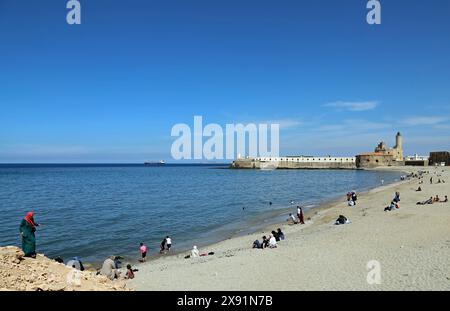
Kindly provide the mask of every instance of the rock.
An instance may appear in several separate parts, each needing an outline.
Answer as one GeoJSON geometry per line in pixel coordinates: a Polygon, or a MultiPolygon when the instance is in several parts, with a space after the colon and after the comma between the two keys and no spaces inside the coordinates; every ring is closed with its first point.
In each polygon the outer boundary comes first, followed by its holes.
{"type": "Polygon", "coordinates": [[[81,274],[81,282],[73,284],[70,287],[67,283],[67,276],[71,269],[39,254],[36,259],[27,258],[23,257],[23,253],[18,247],[0,247],[0,290],[29,291],[65,291],[80,290],[84,291],[91,290],[113,291],[122,290],[128,290],[124,283],[113,282],[103,276],[96,276],[95,273],[85,272],[81,274]]]}

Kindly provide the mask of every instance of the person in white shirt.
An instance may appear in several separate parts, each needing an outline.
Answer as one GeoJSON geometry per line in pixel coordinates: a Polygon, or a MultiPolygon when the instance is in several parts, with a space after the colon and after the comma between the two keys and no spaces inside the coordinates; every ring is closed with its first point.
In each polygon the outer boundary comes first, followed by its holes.
{"type": "Polygon", "coordinates": [[[194,245],[192,250],[191,251],[191,258],[195,258],[199,257],[199,249],[198,251],[197,246],[194,245]]]}
{"type": "Polygon", "coordinates": [[[167,236],[166,239],[166,246],[168,251],[170,251],[170,250],[172,243],[170,236],[167,236]]]}
{"type": "Polygon", "coordinates": [[[270,235],[269,244],[269,248],[276,248],[277,246],[276,238],[272,235],[270,235]]]}
{"type": "Polygon", "coordinates": [[[288,222],[290,220],[294,223],[292,224],[297,224],[298,222],[294,215],[290,214],[289,215],[290,219],[289,217],[288,222]]]}

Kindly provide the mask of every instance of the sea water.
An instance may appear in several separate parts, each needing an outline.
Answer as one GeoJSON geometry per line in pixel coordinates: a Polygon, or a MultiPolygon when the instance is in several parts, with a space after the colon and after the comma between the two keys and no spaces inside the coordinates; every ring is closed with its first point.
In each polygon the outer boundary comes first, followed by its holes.
{"type": "Polygon", "coordinates": [[[150,249],[150,254],[159,252],[159,244],[166,235],[170,235],[173,242],[173,251],[189,250],[194,244],[200,246],[226,239],[234,235],[250,233],[269,224],[286,220],[289,212],[295,213],[297,203],[312,208],[325,201],[339,197],[345,200],[345,195],[349,190],[363,191],[380,185],[383,179],[385,184],[398,180],[401,174],[397,172],[350,170],[276,170],[272,171],[228,169],[226,165],[168,165],[157,167],[138,165],[0,165],[0,246],[13,245],[20,246],[19,223],[28,211],[35,211],[35,221],[43,225],[37,229],[37,251],[51,257],[60,256],[66,260],[78,255],[88,262],[99,263],[109,255],[120,255],[129,260],[138,258],[139,243],[144,242],[150,249]]]}

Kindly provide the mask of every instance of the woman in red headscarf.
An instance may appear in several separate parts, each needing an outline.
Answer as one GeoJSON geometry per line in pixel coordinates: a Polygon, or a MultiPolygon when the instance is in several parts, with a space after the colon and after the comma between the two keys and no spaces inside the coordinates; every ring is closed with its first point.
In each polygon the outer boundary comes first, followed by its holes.
{"type": "Polygon", "coordinates": [[[28,212],[24,219],[20,222],[20,232],[22,239],[22,249],[26,257],[31,257],[36,258],[36,243],[35,234],[36,228],[40,224],[36,224],[34,220],[34,212],[28,212]]]}

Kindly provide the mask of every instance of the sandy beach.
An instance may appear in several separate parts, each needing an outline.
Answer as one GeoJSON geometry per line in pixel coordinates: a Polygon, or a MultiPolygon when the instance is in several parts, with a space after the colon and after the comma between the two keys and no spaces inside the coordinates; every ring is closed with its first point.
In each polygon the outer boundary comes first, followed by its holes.
{"type": "Polygon", "coordinates": [[[137,290],[259,290],[422,290],[450,290],[450,203],[437,203],[430,205],[415,205],[419,201],[424,201],[437,195],[442,199],[450,193],[450,167],[402,167],[389,169],[398,169],[409,172],[424,170],[431,172],[424,175],[421,193],[416,191],[420,181],[413,179],[380,187],[361,194],[355,207],[348,207],[344,193],[341,201],[313,210],[306,216],[308,220],[305,225],[290,225],[286,223],[273,226],[262,232],[234,238],[200,249],[200,253],[215,252],[215,255],[199,258],[183,259],[187,253],[159,258],[137,266],[139,270],[134,280],[129,281],[128,285],[137,290]],[[286,236],[286,240],[279,242],[276,249],[252,249],[252,242],[280,226],[286,236]],[[388,212],[383,210],[392,200],[396,191],[401,193],[400,209],[388,212]],[[367,280],[368,273],[374,274],[374,266],[366,266],[372,261],[379,263],[379,282],[370,284],[367,280]],[[345,215],[352,223],[338,226],[333,223],[340,214],[345,215]],[[447,182],[437,184],[439,178],[447,182]],[[434,178],[434,183],[430,184],[430,177],[434,178]]]}

